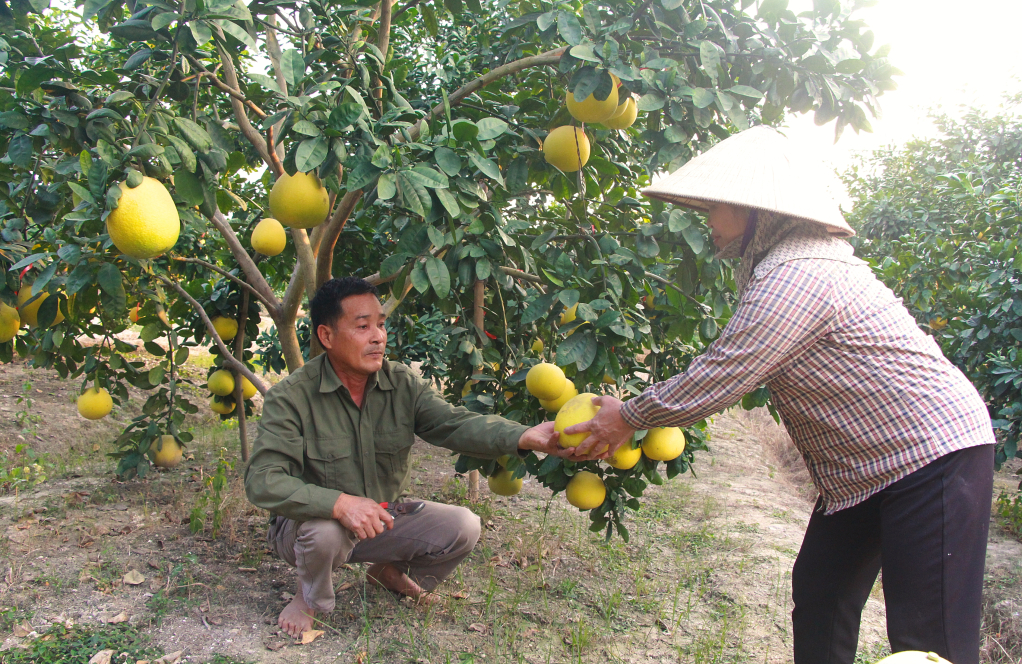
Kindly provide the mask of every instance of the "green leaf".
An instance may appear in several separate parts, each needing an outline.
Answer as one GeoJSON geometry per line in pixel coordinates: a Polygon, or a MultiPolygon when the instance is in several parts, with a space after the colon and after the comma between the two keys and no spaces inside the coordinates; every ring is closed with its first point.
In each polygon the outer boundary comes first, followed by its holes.
{"type": "Polygon", "coordinates": [[[692,95],[694,104],[696,108],[706,108],[713,104],[715,100],[715,95],[709,90],[700,87],[694,89],[692,95]]]}
{"type": "Polygon", "coordinates": [[[444,233],[432,226],[427,226],[427,232],[430,242],[437,248],[441,248],[446,245],[445,240],[444,233]]]}
{"type": "Polygon", "coordinates": [[[181,136],[198,152],[208,152],[213,146],[213,142],[206,130],[196,123],[189,119],[181,117],[176,117],[173,121],[181,136]]]}
{"type": "Polygon", "coordinates": [[[718,70],[721,64],[721,50],[715,43],[705,40],[700,43],[700,57],[701,65],[704,71],[715,82],[719,74],[718,70]]]}
{"type": "Polygon", "coordinates": [[[258,49],[256,42],[246,30],[229,20],[222,19],[217,21],[225,32],[244,44],[251,53],[256,53],[258,49]]]}
{"type": "Polygon", "coordinates": [[[281,59],[281,69],[286,82],[291,90],[304,78],[305,74],[306,64],[301,52],[295,49],[289,49],[282,54],[281,59]]]}
{"type": "Polygon", "coordinates": [[[129,71],[136,69],[149,60],[153,51],[147,48],[142,48],[132,54],[124,64],[122,68],[129,71]]]}
{"type": "Polygon", "coordinates": [[[575,14],[567,11],[558,11],[557,20],[558,32],[565,41],[572,45],[576,45],[580,43],[582,38],[582,33],[581,26],[575,14]]]}
{"type": "Polygon", "coordinates": [[[195,41],[197,46],[201,47],[202,46],[212,39],[212,31],[208,24],[204,21],[190,21],[188,26],[195,41]]]}
{"type": "Polygon", "coordinates": [[[304,140],[298,147],[295,156],[295,165],[299,172],[309,172],[319,167],[325,159],[329,150],[329,140],[323,136],[317,136],[317,137],[304,140]]]}
{"type": "Polygon", "coordinates": [[[279,94],[283,94],[276,80],[266,75],[257,73],[249,73],[248,76],[264,88],[271,91],[279,94]]]}
{"type": "Polygon", "coordinates": [[[185,168],[181,168],[174,172],[174,180],[175,190],[181,200],[189,207],[200,205],[204,202],[204,187],[198,176],[189,171],[185,168]]]}
{"type": "Polygon", "coordinates": [[[426,166],[416,166],[409,170],[404,172],[409,178],[425,187],[436,189],[447,189],[449,185],[448,177],[440,172],[426,166]]]}
{"type": "Polygon", "coordinates": [[[425,267],[426,273],[433,288],[439,298],[446,298],[450,290],[450,275],[446,264],[441,260],[433,256],[427,256],[425,263],[425,267]]]}
{"type": "Polygon", "coordinates": [[[410,278],[413,286],[419,293],[423,294],[427,292],[429,288],[429,280],[426,274],[424,266],[420,263],[416,262],[410,274],[410,278]]]}
{"type": "Polygon", "coordinates": [[[424,187],[410,177],[407,171],[401,171],[396,174],[396,183],[398,192],[400,195],[403,206],[420,216],[425,217],[433,205],[428,192],[424,187]]]}
{"type": "Polygon", "coordinates": [[[693,251],[697,255],[701,254],[704,248],[705,240],[703,232],[695,226],[690,225],[682,230],[682,235],[693,251]]]}
{"type": "Polygon", "coordinates": [[[389,200],[395,195],[397,190],[396,185],[396,178],[394,173],[385,173],[379,177],[377,185],[377,196],[379,200],[389,200]]]}
{"type": "Polygon", "coordinates": [[[431,5],[427,4],[421,4],[419,8],[426,28],[430,35],[434,37],[438,34],[438,23],[436,15],[431,5]]]}
{"type": "Polygon", "coordinates": [[[457,200],[457,197],[447,189],[436,189],[435,193],[443,206],[445,208],[452,218],[457,218],[461,215],[461,210],[457,200]]]}
{"type": "Polygon", "coordinates": [[[508,123],[498,118],[488,117],[475,122],[479,130],[477,139],[481,141],[494,139],[500,136],[506,132],[508,128],[508,123]]]}
{"type": "Polygon", "coordinates": [[[362,108],[359,104],[352,102],[344,102],[333,109],[330,114],[328,122],[330,127],[338,131],[343,131],[350,126],[355,124],[361,116],[363,112],[362,108]]]}
{"type": "Polygon", "coordinates": [[[439,147],[434,153],[434,159],[439,166],[447,175],[452,177],[458,175],[462,167],[462,159],[452,150],[445,147],[439,147]]]}
{"type": "Polygon", "coordinates": [[[154,31],[159,31],[168,27],[180,19],[180,14],[173,12],[161,12],[151,19],[151,26],[154,31]]]}
{"type": "Polygon", "coordinates": [[[85,1],[82,11],[82,18],[83,22],[87,22],[91,19],[96,16],[107,6],[111,4],[115,0],[85,0],[85,1]]]}
{"type": "Polygon", "coordinates": [[[125,153],[124,158],[129,159],[136,157],[143,159],[147,159],[155,157],[163,153],[165,148],[155,143],[148,143],[146,144],[139,145],[125,153]]]}
{"type": "Polygon", "coordinates": [[[473,151],[469,151],[469,160],[485,175],[498,182],[503,186],[503,178],[496,163],[491,160],[479,155],[473,151]]]}
{"type": "Polygon", "coordinates": [[[760,99],[764,98],[763,93],[753,87],[744,85],[735,85],[728,89],[728,92],[752,99],[760,99]]]}
{"type": "Polygon", "coordinates": [[[579,302],[580,294],[578,290],[574,289],[568,289],[557,292],[557,298],[567,309],[579,302]]]}
{"type": "Polygon", "coordinates": [[[32,166],[33,160],[33,150],[31,138],[25,134],[18,134],[8,145],[8,149],[7,156],[13,164],[27,170],[32,166]]]}
{"type": "Polygon", "coordinates": [[[395,274],[402,269],[412,255],[405,253],[398,253],[390,256],[381,263],[380,272],[381,277],[389,277],[395,274]]]}
{"type": "Polygon", "coordinates": [[[640,97],[636,105],[639,112],[646,112],[658,110],[662,108],[666,105],[666,97],[660,92],[654,91],[640,97]]]}
{"type": "Polygon", "coordinates": [[[651,258],[657,256],[661,252],[655,237],[639,234],[636,238],[636,250],[639,255],[645,258],[651,258]]]}
{"type": "Polygon", "coordinates": [[[182,166],[190,172],[194,173],[197,166],[196,158],[187,141],[175,135],[167,135],[167,138],[178,155],[182,166]]]}
{"type": "Polygon", "coordinates": [[[452,131],[456,140],[462,143],[468,142],[476,138],[479,132],[479,127],[473,122],[464,118],[452,121],[452,131]]]}

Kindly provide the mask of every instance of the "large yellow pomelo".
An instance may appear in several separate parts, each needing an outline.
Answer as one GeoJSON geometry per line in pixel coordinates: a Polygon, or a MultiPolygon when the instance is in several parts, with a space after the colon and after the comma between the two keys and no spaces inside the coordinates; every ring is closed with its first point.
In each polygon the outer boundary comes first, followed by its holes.
{"type": "Polygon", "coordinates": [[[546,400],[540,399],[540,405],[547,411],[553,413],[557,413],[564,404],[572,398],[578,395],[577,389],[573,383],[568,381],[560,396],[552,400],[546,400]]]}
{"type": "Polygon", "coordinates": [[[207,381],[207,388],[214,394],[220,396],[226,396],[233,393],[235,386],[235,381],[233,375],[229,371],[221,369],[210,375],[207,381]]]}
{"type": "Polygon", "coordinates": [[[606,497],[606,488],[602,479],[597,475],[588,471],[578,471],[569,482],[566,489],[566,496],[569,503],[574,506],[581,509],[593,509],[602,505],[606,497]]]}
{"type": "Polygon", "coordinates": [[[170,194],[162,183],[150,177],[144,177],[139,187],[129,188],[126,182],[120,183],[121,195],[116,209],[107,216],[107,231],[116,248],[126,255],[139,259],[145,259],[157,257],[173,247],[177,242],[180,231],[180,218],[175,204],[170,194]]]}
{"type": "MultiPolygon", "coordinates": [[[[32,296],[32,289],[31,285],[25,285],[20,289],[18,297],[18,311],[21,323],[26,324],[34,328],[37,324],[39,309],[44,301],[49,297],[49,294],[43,293],[31,303],[25,304],[32,296]]],[[[64,316],[58,307],[57,313],[52,325],[56,325],[64,320],[64,316]]]]}
{"type": "Polygon", "coordinates": [[[532,343],[531,350],[537,353],[542,353],[544,349],[544,343],[542,339],[538,338],[532,343]]]}
{"type": "Polygon", "coordinates": [[[560,396],[566,386],[567,380],[561,368],[549,363],[543,362],[532,367],[526,375],[526,387],[530,394],[540,399],[551,400],[560,396]]]}
{"type": "Polygon", "coordinates": [[[276,180],[269,195],[269,205],[272,216],[282,224],[294,228],[311,228],[324,222],[329,210],[329,194],[315,173],[299,173],[292,176],[285,173],[276,180]]]}
{"type": "Polygon", "coordinates": [[[629,469],[634,467],[638,462],[642,454],[642,447],[632,449],[632,439],[630,439],[620,447],[607,459],[607,463],[611,466],[617,469],[629,469]]]}
{"type": "Polygon", "coordinates": [[[162,435],[160,440],[153,443],[151,449],[154,449],[154,462],[157,467],[167,469],[172,468],[178,465],[182,458],[182,448],[173,435],[162,435]]]}
{"type": "Polygon", "coordinates": [[[494,476],[488,477],[487,481],[490,491],[495,494],[503,496],[512,496],[519,493],[523,485],[523,478],[515,478],[512,472],[507,470],[500,470],[494,476]]]}
{"type": "Polygon", "coordinates": [[[952,664],[933,652],[926,653],[919,651],[901,651],[879,660],[876,664],[952,664]]]}
{"type": "Polygon", "coordinates": [[[565,309],[560,315],[559,321],[559,325],[563,326],[568,323],[572,322],[576,319],[576,315],[578,304],[577,302],[569,308],[565,309]]]}
{"type": "Polygon", "coordinates": [[[264,218],[254,227],[251,237],[251,245],[254,250],[261,254],[268,256],[275,256],[281,253],[286,245],[287,235],[282,224],[274,218],[264,218]]]}
{"type": "Polygon", "coordinates": [[[16,336],[21,324],[21,320],[17,309],[8,305],[4,302],[0,302],[0,343],[5,343],[12,340],[16,336]]]}
{"type": "Polygon", "coordinates": [[[210,401],[210,407],[213,412],[223,415],[229,414],[233,412],[236,406],[235,402],[231,401],[216,401],[215,399],[210,401]]]}
{"type": "Polygon", "coordinates": [[[559,447],[570,448],[575,447],[589,437],[589,432],[567,435],[562,432],[570,426],[591,420],[600,409],[592,403],[592,399],[599,395],[591,393],[581,393],[568,400],[559,410],[555,419],[555,431],[561,434],[558,440],[559,447]]]}
{"type": "Polygon", "coordinates": [[[97,420],[103,418],[111,412],[113,404],[112,398],[106,389],[98,386],[93,386],[81,394],[77,401],[77,407],[80,414],[85,418],[91,420],[97,420]]]}
{"type": "Polygon", "coordinates": [[[240,379],[242,383],[243,398],[247,400],[250,399],[257,393],[257,389],[252,382],[248,380],[245,376],[241,376],[240,379]]]}
{"type": "Polygon", "coordinates": [[[543,151],[546,161],[565,173],[577,171],[586,164],[590,156],[590,142],[584,131],[580,128],[569,126],[564,126],[553,129],[548,135],[543,144],[543,151]]]}
{"type": "Polygon", "coordinates": [[[617,112],[613,116],[602,122],[602,125],[609,129],[618,130],[626,129],[634,123],[637,117],[637,106],[635,100],[629,96],[619,107],[617,112]]]}
{"type": "Polygon", "coordinates": [[[597,123],[602,122],[613,116],[618,111],[618,104],[619,94],[616,86],[612,86],[612,90],[605,100],[597,100],[593,93],[583,100],[577,100],[573,92],[567,92],[566,103],[569,113],[577,120],[587,123],[597,123]]]}
{"type": "Polygon", "coordinates": [[[678,457],[685,450],[685,436],[679,427],[658,427],[650,430],[642,441],[642,450],[650,459],[658,461],[669,461],[678,457]]]}
{"type": "Polygon", "coordinates": [[[222,316],[218,316],[212,319],[213,328],[224,342],[229,342],[235,337],[238,331],[238,322],[234,319],[222,316]]]}

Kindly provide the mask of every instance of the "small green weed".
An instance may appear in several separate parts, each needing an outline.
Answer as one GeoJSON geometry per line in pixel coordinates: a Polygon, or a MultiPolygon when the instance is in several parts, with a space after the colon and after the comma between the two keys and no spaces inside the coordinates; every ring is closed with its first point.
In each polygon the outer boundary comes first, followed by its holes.
{"type": "Polygon", "coordinates": [[[219,536],[223,520],[225,498],[224,492],[229,483],[228,473],[233,469],[234,462],[225,458],[226,448],[221,448],[215,472],[204,480],[205,490],[198,498],[194,507],[191,512],[189,526],[192,533],[195,534],[205,529],[207,518],[207,509],[212,508],[211,522],[212,534],[214,538],[219,536]]]}
{"type": "Polygon", "coordinates": [[[127,661],[150,660],[160,657],[162,653],[148,643],[147,639],[132,626],[125,624],[94,629],[76,626],[69,628],[56,623],[44,635],[30,643],[27,649],[14,648],[0,653],[0,664],[86,664],[97,652],[109,649],[118,654],[127,653],[127,661]]]}
{"type": "Polygon", "coordinates": [[[1022,540],[1022,493],[1018,493],[1012,498],[1005,492],[1001,492],[997,499],[995,507],[997,513],[1003,520],[1005,529],[1017,538],[1022,540]]]}

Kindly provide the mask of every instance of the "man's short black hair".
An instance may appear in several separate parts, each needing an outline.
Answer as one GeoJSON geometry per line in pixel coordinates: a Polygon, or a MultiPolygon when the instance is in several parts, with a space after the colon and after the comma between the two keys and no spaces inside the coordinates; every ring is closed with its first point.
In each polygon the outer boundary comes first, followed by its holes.
{"type": "Polygon", "coordinates": [[[313,334],[316,335],[319,325],[331,326],[343,315],[342,302],[347,297],[369,293],[378,295],[377,287],[362,278],[348,276],[348,277],[330,279],[319,288],[311,301],[310,312],[313,334]]]}

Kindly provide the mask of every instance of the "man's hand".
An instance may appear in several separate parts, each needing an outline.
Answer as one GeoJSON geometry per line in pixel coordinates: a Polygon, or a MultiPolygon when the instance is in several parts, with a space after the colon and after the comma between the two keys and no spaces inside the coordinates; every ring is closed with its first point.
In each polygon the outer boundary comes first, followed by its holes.
{"type": "Polygon", "coordinates": [[[559,435],[554,429],[554,422],[545,422],[527,430],[520,438],[518,445],[519,449],[532,450],[551,455],[567,458],[571,456],[573,450],[562,448],[557,443],[559,435]]]}
{"type": "Polygon", "coordinates": [[[362,540],[373,538],[386,530],[393,529],[394,518],[374,500],[367,498],[343,494],[335,502],[331,516],[362,540]]]}
{"type": "Polygon", "coordinates": [[[630,439],[636,431],[627,424],[620,415],[621,401],[611,396],[599,396],[592,399],[592,403],[600,408],[593,419],[566,428],[564,434],[591,433],[588,437],[573,450],[573,454],[569,458],[574,460],[606,459],[630,439]],[[600,450],[599,454],[593,451],[600,450]]]}

